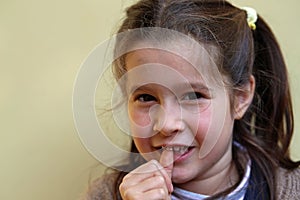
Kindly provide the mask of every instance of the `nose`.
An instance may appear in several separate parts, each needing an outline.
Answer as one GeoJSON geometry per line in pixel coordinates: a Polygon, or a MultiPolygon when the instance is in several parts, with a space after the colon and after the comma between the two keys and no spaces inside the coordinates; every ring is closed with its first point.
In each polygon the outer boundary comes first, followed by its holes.
{"type": "Polygon", "coordinates": [[[183,131],[184,129],[184,122],[182,118],[182,115],[180,105],[176,102],[167,102],[169,103],[165,103],[162,105],[157,105],[157,107],[153,110],[153,114],[154,122],[153,129],[154,131],[164,135],[165,136],[169,136],[175,133],[179,133],[183,131]]]}

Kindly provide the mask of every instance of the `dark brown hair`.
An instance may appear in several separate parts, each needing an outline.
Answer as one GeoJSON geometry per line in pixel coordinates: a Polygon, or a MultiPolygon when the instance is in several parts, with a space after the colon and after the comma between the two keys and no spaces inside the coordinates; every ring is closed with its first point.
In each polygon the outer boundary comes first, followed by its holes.
{"type": "MultiPolygon", "coordinates": [[[[276,168],[281,167],[288,169],[293,169],[299,166],[300,162],[293,162],[290,157],[289,148],[293,132],[294,120],[286,66],[279,46],[271,30],[259,15],[256,25],[256,30],[250,30],[246,19],[247,15],[245,11],[235,7],[226,1],[217,0],[142,0],[127,9],[127,15],[119,29],[118,33],[138,28],[153,27],[159,27],[177,31],[190,36],[201,44],[215,47],[219,50],[216,62],[223,75],[229,77],[234,92],[249,82],[250,75],[254,75],[256,82],[255,95],[252,103],[243,118],[235,122],[233,134],[234,139],[248,150],[250,158],[256,163],[267,182],[270,199],[275,199],[276,183],[276,168]]],[[[116,59],[114,72],[117,79],[125,73],[125,56],[116,59]]],[[[118,189],[120,183],[127,172],[120,172],[115,189],[116,199],[121,199],[118,189]]],[[[129,161],[131,165],[125,166],[127,171],[144,162],[142,158],[137,159],[129,161]]],[[[236,158],[236,150],[233,148],[233,156],[235,164],[240,171],[240,179],[242,179],[244,171],[236,158]]],[[[235,186],[213,197],[222,197],[234,189],[235,186]]],[[[133,142],[131,152],[138,152],[133,142]]]]}

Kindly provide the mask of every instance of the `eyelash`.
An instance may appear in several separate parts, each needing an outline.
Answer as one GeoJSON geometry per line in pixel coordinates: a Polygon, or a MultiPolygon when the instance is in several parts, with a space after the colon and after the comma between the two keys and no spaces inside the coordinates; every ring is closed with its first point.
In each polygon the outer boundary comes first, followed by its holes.
{"type": "MultiPolygon", "coordinates": [[[[197,92],[190,92],[185,94],[182,100],[188,100],[192,101],[197,100],[204,98],[205,98],[205,95],[201,94],[203,93],[197,92]]],[[[144,102],[148,102],[157,101],[157,100],[153,95],[147,94],[141,94],[137,95],[134,99],[135,101],[144,102]]]]}
{"type": "Polygon", "coordinates": [[[185,93],[183,100],[195,100],[199,99],[204,98],[204,95],[202,93],[196,92],[190,92],[186,94],[185,93]]]}
{"type": "Polygon", "coordinates": [[[155,97],[149,94],[141,94],[137,95],[134,99],[135,101],[146,102],[157,101],[155,97]]]}

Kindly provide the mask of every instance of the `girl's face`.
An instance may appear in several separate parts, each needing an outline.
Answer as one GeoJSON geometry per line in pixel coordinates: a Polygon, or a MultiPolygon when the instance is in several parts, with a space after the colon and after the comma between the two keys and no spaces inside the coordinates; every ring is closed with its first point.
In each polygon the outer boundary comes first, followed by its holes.
{"type": "MultiPolygon", "coordinates": [[[[211,78],[212,74],[216,74],[209,69],[214,69],[214,64],[204,51],[202,52],[193,53],[187,48],[181,46],[181,50],[185,55],[185,59],[169,52],[155,49],[144,49],[133,51],[126,56],[126,88],[129,96],[128,105],[128,110],[132,137],[139,151],[146,160],[154,159],[159,160],[162,151],[162,147],[169,147],[174,150],[174,161],[172,175],[172,181],[177,184],[182,186],[191,181],[207,179],[222,171],[226,166],[230,165],[232,159],[231,154],[232,133],[234,121],[241,113],[232,112],[229,99],[229,91],[226,90],[221,80],[216,81],[217,77],[211,78]],[[194,60],[188,63],[187,59],[194,60]],[[194,62],[194,66],[190,64],[194,62]]],[[[240,105],[234,105],[235,108],[240,105]]]]}

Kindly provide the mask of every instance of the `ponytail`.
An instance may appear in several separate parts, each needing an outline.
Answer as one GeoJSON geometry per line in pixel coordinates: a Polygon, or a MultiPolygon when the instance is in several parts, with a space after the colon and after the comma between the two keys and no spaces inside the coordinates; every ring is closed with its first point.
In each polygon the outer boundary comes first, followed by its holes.
{"type": "Polygon", "coordinates": [[[255,125],[257,128],[255,132],[258,137],[262,137],[269,146],[274,155],[278,160],[280,166],[290,169],[297,167],[299,164],[292,162],[290,158],[289,151],[290,142],[293,134],[294,122],[292,105],[287,70],[283,56],[277,41],[267,24],[260,17],[257,23],[257,29],[254,33],[255,58],[254,63],[253,73],[256,79],[256,94],[254,98],[253,110],[256,114],[255,125]]]}
{"type": "Polygon", "coordinates": [[[256,23],[256,30],[253,31],[254,47],[254,57],[253,72],[256,82],[256,87],[253,102],[242,120],[236,122],[234,134],[235,139],[247,148],[250,157],[261,170],[262,174],[266,180],[270,193],[270,199],[275,199],[276,183],[276,178],[275,176],[277,167],[282,167],[286,169],[294,169],[298,167],[300,163],[292,161],[290,157],[289,147],[293,133],[294,122],[292,105],[287,70],[281,50],[277,41],[271,30],[261,17],[256,23]]]}

